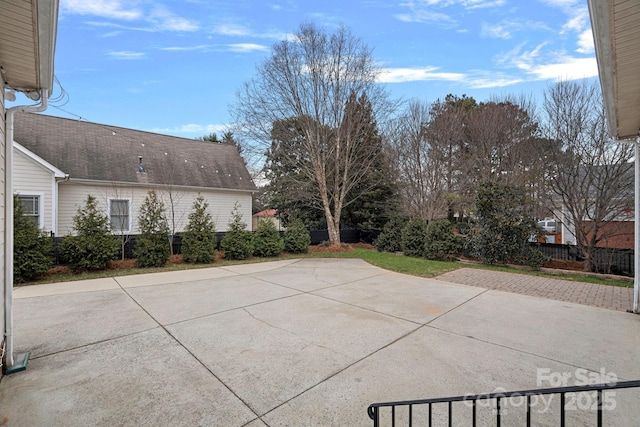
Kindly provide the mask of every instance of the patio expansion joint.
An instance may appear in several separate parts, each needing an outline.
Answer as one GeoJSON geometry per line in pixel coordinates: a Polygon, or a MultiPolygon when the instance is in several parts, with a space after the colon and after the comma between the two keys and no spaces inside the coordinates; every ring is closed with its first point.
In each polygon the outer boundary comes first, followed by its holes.
{"type": "Polygon", "coordinates": [[[487,340],[485,340],[464,334],[459,333],[432,325],[431,323],[443,316],[454,311],[490,291],[494,291],[494,289],[485,289],[473,297],[468,299],[460,304],[430,320],[421,327],[428,327],[443,332],[480,342],[505,349],[511,350],[520,353],[540,358],[549,361],[559,363],[576,368],[583,368],[588,370],[592,370],[583,366],[579,366],[568,362],[548,357],[532,352],[526,351],[513,347],[504,345],[487,340]]]}
{"type": "Polygon", "coordinates": [[[305,338],[291,331],[272,324],[264,320],[259,318],[249,311],[247,307],[242,307],[242,310],[248,314],[251,318],[271,328],[276,329],[282,331],[299,339],[305,342],[324,349],[329,351],[333,353],[339,354],[343,356],[348,357],[348,355],[342,353],[337,351],[336,350],[326,346],[305,338]]]}
{"type": "MultiPolygon", "coordinates": [[[[343,367],[320,381],[295,395],[278,405],[261,415],[265,416],[292,401],[311,390],[328,381],[341,373],[391,346],[417,332],[426,327],[429,327],[429,323],[446,314],[453,311],[490,290],[486,289],[485,290],[459,304],[425,323],[421,323],[400,318],[397,319],[412,323],[417,326],[380,347],[343,367]]],[[[313,295],[326,299],[355,307],[391,317],[398,318],[388,314],[357,306],[317,295],[313,295]]]]}
{"type": "Polygon", "coordinates": [[[214,378],[221,384],[241,402],[259,419],[262,417],[255,411],[253,407],[220,378],[200,359],[176,337],[147,310],[118,282],[116,278],[113,278],[127,296],[144,312],[172,339],[182,348],[196,361],[214,378]]]}

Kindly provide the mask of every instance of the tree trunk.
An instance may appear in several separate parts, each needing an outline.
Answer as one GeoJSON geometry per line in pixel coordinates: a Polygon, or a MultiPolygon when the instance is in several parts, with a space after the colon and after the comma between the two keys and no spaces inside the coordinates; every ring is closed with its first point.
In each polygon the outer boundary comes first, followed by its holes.
{"type": "Polygon", "coordinates": [[[332,221],[328,221],[327,224],[330,243],[333,245],[340,245],[341,242],[340,237],[340,231],[339,224],[336,224],[332,221]]]}

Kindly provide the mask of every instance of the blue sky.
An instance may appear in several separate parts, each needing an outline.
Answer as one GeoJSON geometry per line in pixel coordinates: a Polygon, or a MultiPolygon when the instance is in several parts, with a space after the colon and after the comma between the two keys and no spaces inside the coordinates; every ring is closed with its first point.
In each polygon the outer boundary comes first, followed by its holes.
{"type": "MultiPolygon", "coordinates": [[[[540,99],[543,89],[559,78],[569,79],[598,76],[586,0],[275,0],[271,1],[161,0],[60,0],[55,72],[67,96],[54,102],[46,114],[192,138],[219,131],[231,121],[228,109],[241,85],[255,75],[255,66],[270,54],[270,46],[294,32],[302,22],[312,22],[331,30],[342,23],[374,50],[374,57],[383,69],[381,80],[393,97],[422,99],[431,102],[448,94],[466,94],[483,101],[493,96],[529,94],[540,99]]],[[[59,86],[53,96],[61,94],[59,86]]]]}

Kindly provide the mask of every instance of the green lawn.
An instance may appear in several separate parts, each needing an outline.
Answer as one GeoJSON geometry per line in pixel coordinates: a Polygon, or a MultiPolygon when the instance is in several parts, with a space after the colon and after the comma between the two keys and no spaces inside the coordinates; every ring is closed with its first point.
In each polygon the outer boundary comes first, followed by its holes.
{"type": "Polygon", "coordinates": [[[22,284],[26,285],[122,276],[127,275],[191,269],[196,268],[218,267],[222,266],[310,257],[315,258],[359,258],[373,265],[392,271],[423,277],[433,277],[460,268],[480,268],[515,273],[558,278],[577,281],[625,287],[633,287],[633,282],[625,280],[613,280],[600,277],[592,277],[569,273],[565,275],[553,275],[541,272],[515,269],[509,267],[465,264],[457,262],[442,262],[410,257],[391,253],[382,253],[369,249],[356,248],[351,251],[345,252],[328,252],[299,255],[283,255],[279,257],[265,258],[253,258],[243,261],[220,261],[210,264],[175,264],[167,267],[157,268],[140,268],[120,269],[78,274],[57,274],[36,281],[22,284]]]}

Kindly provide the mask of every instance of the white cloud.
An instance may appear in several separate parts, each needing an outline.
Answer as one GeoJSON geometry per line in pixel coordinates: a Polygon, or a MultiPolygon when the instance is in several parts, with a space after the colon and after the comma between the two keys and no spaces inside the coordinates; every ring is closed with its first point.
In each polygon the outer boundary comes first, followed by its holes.
{"type": "Polygon", "coordinates": [[[230,51],[237,52],[245,52],[264,51],[268,51],[270,47],[266,46],[252,43],[238,43],[236,44],[231,44],[227,45],[230,51]]]}
{"type": "Polygon", "coordinates": [[[205,50],[212,47],[209,45],[197,45],[195,46],[189,46],[177,47],[179,46],[171,47],[165,47],[160,49],[160,50],[169,51],[194,51],[205,50]]]}
{"type": "Polygon", "coordinates": [[[193,21],[177,16],[162,6],[156,6],[150,14],[149,19],[150,21],[155,23],[158,29],[162,30],[171,31],[191,32],[199,30],[199,24],[193,21]]]}
{"type": "Polygon", "coordinates": [[[557,62],[545,64],[540,64],[532,67],[528,72],[540,80],[548,79],[556,79],[571,80],[594,77],[598,75],[598,70],[596,57],[584,58],[567,57],[557,62]]]}
{"type": "Polygon", "coordinates": [[[145,53],[141,52],[121,51],[111,51],[113,52],[109,52],[109,54],[112,58],[116,59],[125,60],[133,60],[142,59],[145,57],[145,53]]]}
{"type": "Polygon", "coordinates": [[[135,2],[125,2],[117,0],[61,0],[60,5],[61,10],[68,13],[84,15],[92,15],[110,18],[128,20],[133,20],[140,19],[143,14],[141,10],[135,7],[135,2]]]}
{"type": "Polygon", "coordinates": [[[233,23],[224,23],[213,28],[213,33],[219,35],[233,37],[248,37],[279,40],[291,39],[291,34],[275,31],[256,32],[245,26],[233,23]]]}
{"type": "Polygon", "coordinates": [[[481,30],[481,36],[485,37],[496,38],[507,39],[511,38],[511,31],[508,25],[503,24],[499,24],[491,25],[483,22],[481,30]]]}
{"type": "Polygon", "coordinates": [[[458,22],[451,15],[441,11],[446,8],[455,7],[471,10],[501,7],[506,3],[506,0],[408,0],[400,4],[400,6],[410,11],[393,15],[397,19],[404,22],[431,23],[437,23],[449,28],[457,26],[458,22]]]}
{"type": "Polygon", "coordinates": [[[475,76],[470,76],[466,81],[469,86],[476,89],[483,89],[505,87],[521,83],[525,81],[523,78],[501,75],[493,73],[486,73],[482,72],[475,76]]]}
{"type": "Polygon", "coordinates": [[[378,77],[378,82],[383,83],[400,83],[416,81],[443,80],[450,81],[460,81],[465,79],[465,75],[460,73],[437,72],[438,67],[429,66],[427,67],[403,68],[387,68],[383,69],[378,77]]]}
{"type": "Polygon", "coordinates": [[[578,47],[575,52],[586,54],[592,54],[595,50],[594,43],[593,34],[591,29],[587,29],[580,34],[578,38],[578,47]]]}
{"type": "Polygon", "coordinates": [[[418,10],[411,13],[396,14],[395,17],[397,19],[404,22],[427,23],[440,23],[446,26],[453,26],[458,23],[447,15],[443,13],[426,10],[418,10]]]}
{"type": "Polygon", "coordinates": [[[251,35],[251,31],[247,28],[241,25],[236,24],[232,24],[226,23],[228,24],[221,24],[215,27],[213,31],[216,34],[228,36],[247,36],[251,35]]]}
{"type": "Polygon", "coordinates": [[[179,16],[171,12],[165,7],[161,5],[133,0],[128,2],[119,0],[61,0],[60,8],[65,13],[84,15],[88,15],[110,19],[129,21],[142,21],[153,26],[145,28],[132,28],[118,27],[123,29],[143,31],[167,31],[190,32],[198,30],[200,25],[196,22],[179,16]],[[142,5],[147,5],[152,8],[146,11],[142,5]]]}

